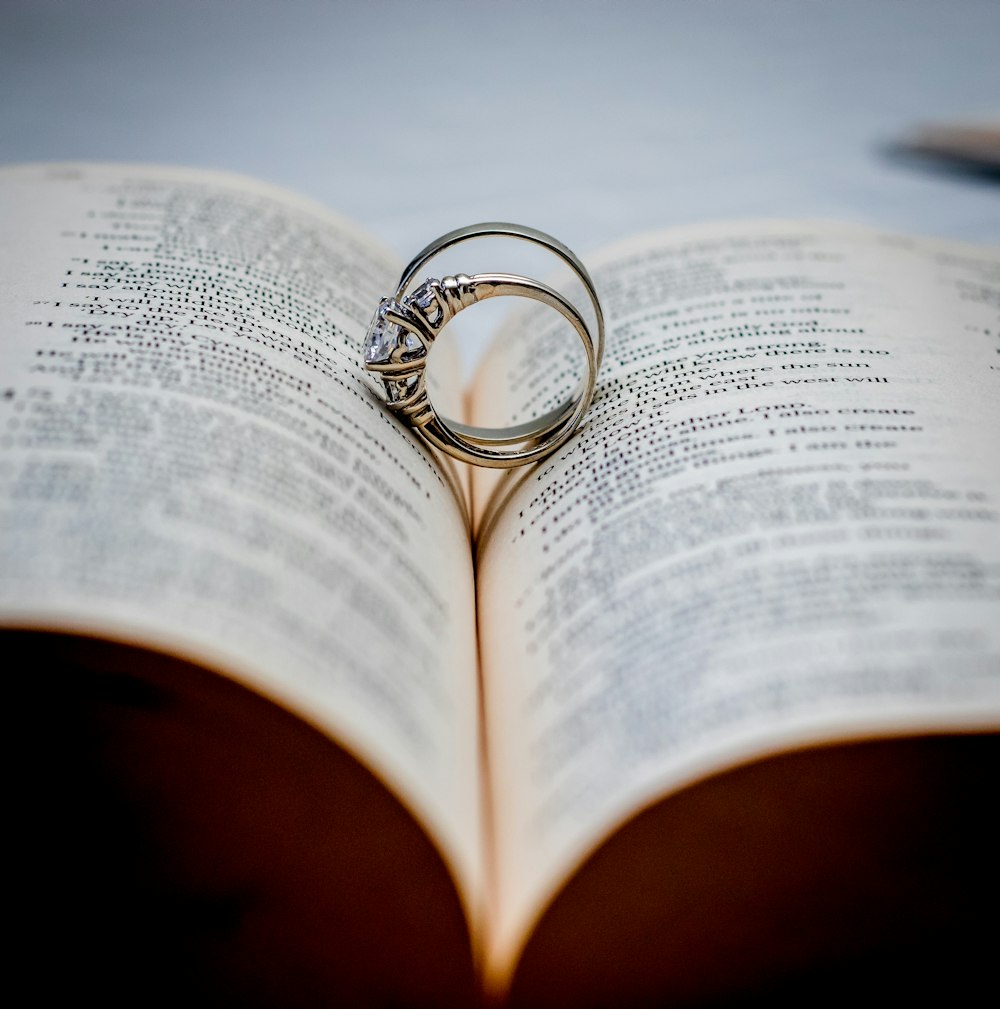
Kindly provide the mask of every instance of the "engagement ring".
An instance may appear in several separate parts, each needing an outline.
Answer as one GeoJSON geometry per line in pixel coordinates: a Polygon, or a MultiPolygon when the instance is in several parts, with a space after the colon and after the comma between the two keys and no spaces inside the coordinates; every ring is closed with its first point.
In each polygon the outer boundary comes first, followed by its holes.
{"type": "Polygon", "coordinates": [[[425,247],[403,271],[395,295],[381,300],[363,346],[365,366],[383,381],[389,408],[398,413],[431,445],[461,461],[487,467],[506,468],[540,461],[566,442],[579,425],[593,398],[604,345],[604,318],[595,290],[585,267],[569,249],[549,235],[528,227],[501,223],[484,223],[451,231],[425,247]],[[428,396],[424,374],[428,353],[435,338],[459,311],[485,299],[506,296],[524,297],[543,303],[560,313],[570,324],[584,347],[587,373],[574,393],[557,408],[525,423],[499,429],[469,426],[438,415],[428,396]],[[555,289],[524,276],[503,273],[448,276],[428,279],[407,294],[417,272],[445,249],[467,240],[488,237],[512,237],[542,246],[568,264],[584,286],[596,320],[596,341],[578,309],[555,289]]]}

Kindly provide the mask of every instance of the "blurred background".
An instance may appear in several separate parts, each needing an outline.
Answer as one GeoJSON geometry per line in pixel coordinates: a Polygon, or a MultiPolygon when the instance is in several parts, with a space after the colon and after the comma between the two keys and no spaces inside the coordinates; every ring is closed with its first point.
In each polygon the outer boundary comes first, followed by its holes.
{"type": "MultiPolygon", "coordinates": [[[[994,0],[513,0],[368,0],[0,0],[0,162],[64,159],[127,160],[228,169],[288,187],[356,220],[406,259],[442,231],[483,219],[512,220],[548,230],[583,255],[604,243],[649,229],[721,217],[811,216],[863,221],[896,230],[994,243],[1000,241],[1000,163],[939,159],[905,149],[924,125],[1000,124],[1000,4],[994,0]]],[[[471,363],[479,346],[464,346],[471,363]]]]}

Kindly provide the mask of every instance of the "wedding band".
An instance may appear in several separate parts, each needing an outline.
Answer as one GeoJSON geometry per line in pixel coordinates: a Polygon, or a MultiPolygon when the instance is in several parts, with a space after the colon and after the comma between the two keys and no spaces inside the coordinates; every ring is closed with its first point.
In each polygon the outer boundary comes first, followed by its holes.
{"type": "Polygon", "coordinates": [[[580,424],[593,398],[604,345],[604,317],[593,283],[582,263],[567,247],[545,233],[523,226],[493,222],[469,226],[447,233],[426,246],[403,271],[395,295],[381,300],[364,342],[364,366],[384,382],[388,407],[405,419],[430,445],[463,462],[494,468],[507,468],[540,461],[566,442],[580,424]],[[586,357],[587,373],[573,394],[558,407],[533,420],[506,428],[484,428],[463,424],[437,414],[428,395],[424,374],[428,353],[438,334],[461,310],[489,298],[504,296],[524,297],[545,304],[560,313],[580,338],[586,357]],[[408,295],[407,291],[418,271],[441,252],[461,242],[484,237],[510,237],[540,245],[564,261],[580,280],[590,300],[596,322],[596,342],[578,309],[555,289],[525,276],[503,273],[447,276],[427,279],[408,295]]]}

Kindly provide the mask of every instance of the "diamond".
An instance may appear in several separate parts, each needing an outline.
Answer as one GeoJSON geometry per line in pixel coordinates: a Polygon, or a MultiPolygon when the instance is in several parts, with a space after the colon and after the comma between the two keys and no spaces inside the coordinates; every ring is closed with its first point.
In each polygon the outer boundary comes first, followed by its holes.
{"type": "Polygon", "coordinates": [[[433,324],[439,322],[442,311],[432,279],[428,279],[416,288],[408,300],[415,307],[433,324]]]}
{"type": "Polygon", "coordinates": [[[390,403],[397,403],[411,396],[417,387],[418,378],[415,374],[404,379],[386,382],[385,385],[388,399],[390,403]]]}
{"type": "Polygon", "coordinates": [[[384,315],[387,302],[382,302],[379,306],[369,328],[364,347],[364,358],[366,363],[383,363],[387,362],[398,343],[400,332],[400,327],[387,321],[384,315]]]}
{"type": "Polygon", "coordinates": [[[414,333],[406,332],[397,324],[389,322],[384,315],[388,309],[399,308],[389,301],[383,299],[370,325],[364,347],[364,359],[367,364],[384,364],[389,362],[395,350],[402,344],[408,353],[422,350],[422,344],[414,333]]]}

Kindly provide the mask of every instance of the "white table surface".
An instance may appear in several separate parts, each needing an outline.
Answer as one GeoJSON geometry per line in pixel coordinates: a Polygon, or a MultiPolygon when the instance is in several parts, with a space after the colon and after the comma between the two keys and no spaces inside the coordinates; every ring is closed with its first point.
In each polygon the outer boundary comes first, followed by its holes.
{"type": "MultiPolygon", "coordinates": [[[[0,162],[61,159],[129,160],[223,168],[255,176],[306,194],[357,220],[405,258],[442,231],[478,220],[514,220],[548,230],[581,253],[638,231],[718,217],[815,216],[864,221],[901,231],[1000,243],[1000,186],[997,176],[941,170],[889,156],[886,149],[919,122],[1000,119],[1000,2],[996,0],[615,0],[352,2],[345,0],[0,0],[0,162]]],[[[478,335],[464,346],[470,368],[481,349],[478,335]]]]}

